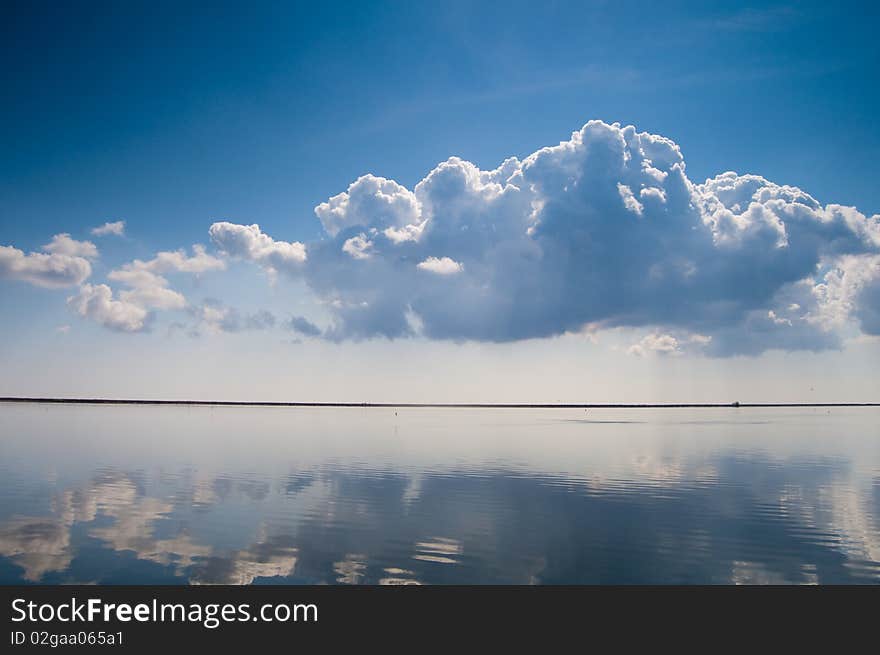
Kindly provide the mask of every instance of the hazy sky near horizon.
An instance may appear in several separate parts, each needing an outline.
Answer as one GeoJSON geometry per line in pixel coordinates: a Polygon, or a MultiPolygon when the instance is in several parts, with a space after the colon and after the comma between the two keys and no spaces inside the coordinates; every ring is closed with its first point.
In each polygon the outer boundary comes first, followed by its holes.
{"type": "Polygon", "coordinates": [[[876,183],[878,154],[876,9],[861,3],[663,3],[506,3],[398,3],[260,3],[180,9],[173,3],[76,3],[45,7],[13,2],[1,27],[4,79],[0,144],[0,395],[35,395],[345,401],[604,402],[876,400],[880,389],[880,192],[876,183]]]}

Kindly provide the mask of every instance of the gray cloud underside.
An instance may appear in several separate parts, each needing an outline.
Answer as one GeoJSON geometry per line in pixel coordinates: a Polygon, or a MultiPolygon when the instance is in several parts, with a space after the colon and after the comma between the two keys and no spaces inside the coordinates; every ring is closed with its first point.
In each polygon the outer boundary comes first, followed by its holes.
{"type": "Polygon", "coordinates": [[[429,338],[502,342],[545,337],[589,329],[623,327],[659,330],[714,355],[755,354],[771,348],[816,350],[839,347],[845,327],[860,324],[863,332],[880,333],[880,259],[880,216],[867,217],[851,207],[821,204],[799,188],[775,184],[759,176],[725,173],[698,185],[689,179],[679,147],[667,138],[593,120],[560,145],[540,149],[521,161],[512,157],[490,172],[455,157],[440,164],[411,190],[390,180],[367,174],[315,209],[327,236],[312,244],[278,242],[257,227],[215,222],[210,231],[213,243],[226,254],[256,262],[270,272],[302,277],[333,315],[325,336],[336,340],[378,337],[397,338],[419,333],[429,338]]]}
{"type": "Polygon", "coordinates": [[[317,337],[322,335],[322,330],[316,325],[304,317],[298,316],[292,316],[290,319],[284,322],[283,326],[287,329],[307,337],[317,337]]]}
{"type": "Polygon", "coordinates": [[[248,330],[263,330],[273,328],[276,323],[276,318],[270,311],[262,310],[248,314],[244,314],[232,307],[227,307],[220,300],[213,298],[207,298],[201,305],[190,307],[189,311],[198,321],[197,326],[190,331],[193,336],[197,336],[202,329],[214,333],[220,332],[233,333],[248,330]]]}

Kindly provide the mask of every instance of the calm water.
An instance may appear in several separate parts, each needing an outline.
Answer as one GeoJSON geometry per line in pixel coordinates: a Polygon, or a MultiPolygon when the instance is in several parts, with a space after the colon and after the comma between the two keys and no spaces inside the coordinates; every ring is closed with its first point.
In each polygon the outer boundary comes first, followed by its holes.
{"type": "Polygon", "coordinates": [[[440,410],[220,408],[0,405],[0,583],[397,583],[880,583],[880,409],[592,410],[440,410]]]}

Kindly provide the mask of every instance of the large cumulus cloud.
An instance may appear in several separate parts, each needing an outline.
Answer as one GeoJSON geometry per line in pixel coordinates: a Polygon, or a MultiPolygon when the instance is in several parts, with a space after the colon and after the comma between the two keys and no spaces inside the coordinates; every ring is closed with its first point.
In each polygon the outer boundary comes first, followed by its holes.
{"type": "MultiPolygon", "coordinates": [[[[27,253],[11,246],[0,246],[0,276],[50,288],[80,287],[67,301],[73,311],[119,332],[146,331],[157,311],[189,311],[207,332],[273,328],[274,315],[242,315],[221,305],[193,305],[169,283],[168,274],[199,275],[226,268],[224,257],[254,262],[273,278],[281,274],[305,280],[329,318],[318,325],[298,316],[284,325],[304,335],[339,340],[420,335],[434,339],[504,342],[615,328],[634,333],[629,353],[648,356],[696,351],[712,355],[757,354],[772,349],[816,351],[840,346],[849,334],[880,335],[880,216],[867,216],[852,207],[820,203],[804,190],[729,171],[699,184],[689,179],[681,149],[668,138],[593,120],[558,145],[542,148],[521,160],[513,156],[489,171],[456,157],[440,163],[411,189],[392,180],[367,173],[314,209],[325,235],[311,243],[278,239],[253,226],[217,221],[208,232],[218,255],[197,244],[191,250],[159,252],[151,261],[134,260],[108,272],[106,284],[85,284],[99,251],[93,243],[58,234],[38,252],[27,253]]],[[[95,235],[124,234],[123,220],[93,229],[95,235]]]]}
{"type": "Polygon", "coordinates": [[[211,227],[211,236],[224,250],[304,278],[331,311],[333,320],[324,333],[334,339],[407,336],[418,332],[435,339],[505,341],[552,336],[584,329],[627,327],[670,336],[664,344],[696,344],[711,354],[758,353],[770,348],[819,350],[839,346],[843,327],[856,321],[867,332],[880,332],[878,253],[880,249],[880,216],[867,217],[853,208],[821,204],[799,188],[775,184],[759,176],[728,172],[697,185],[688,178],[680,147],[667,138],[593,120],[559,145],[540,149],[523,160],[511,158],[489,172],[456,157],[440,164],[411,190],[391,180],[367,174],[315,209],[327,236],[309,245],[278,243],[255,227],[221,223],[211,227]],[[278,244],[296,246],[295,266],[280,266],[266,261],[278,244]]]}

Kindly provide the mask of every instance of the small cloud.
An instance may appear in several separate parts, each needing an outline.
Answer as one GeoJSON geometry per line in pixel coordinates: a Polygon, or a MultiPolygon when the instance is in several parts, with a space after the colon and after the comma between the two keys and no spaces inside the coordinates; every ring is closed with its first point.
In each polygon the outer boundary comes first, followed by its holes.
{"type": "Polygon", "coordinates": [[[71,238],[70,234],[67,233],[55,234],[50,242],[41,248],[46,252],[58,255],[64,255],[72,257],[80,257],[88,259],[95,259],[99,255],[97,247],[91,242],[87,241],[78,241],[71,238]]]}
{"type": "Polygon", "coordinates": [[[672,334],[655,332],[645,336],[641,340],[627,348],[627,354],[642,357],[650,355],[669,356],[677,356],[685,354],[705,354],[712,341],[712,336],[695,333],[680,333],[672,334]]]}
{"type": "Polygon", "coordinates": [[[110,235],[119,236],[124,236],[126,224],[124,220],[119,220],[121,221],[108,222],[100,226],[91,229],[91,234],[95,236],[106,236],[110,235]]]}
{"type": "Polygon", "coordinates": [[[130,288],[120,293],[120,298],[146,308],[166,310],[183,309],[186,305],[186,298],[181,294],[168,287],[168,282],[165,278],[147,270],[130,268],[130,264],[123,267],[123,268],[111,271],[108,275],[109,279],[122,283],[130,288]]]}
{"type": "Polygon", "coordinates": [[[440,275],[451,275],[461,273],[464,269],[463,265],[446,256],[441,258],[433,257],[429,257],[417,265],[417,269],[428,271],[440,275]]]}
{"type": "Polygon", "coordinates": [[[201,244],[193,244],[192,249],[192,255],[187,255],[185,248],[174,251],[159,251],[152,260],[144,261],[137,259],[122,266],[120,271],[131,272],[146,272],[154,274],[175,273],[188,273],[196,275],[213,271],[223,270],[227,267],[223,260],[207,253],[205,246],[201,244]]]}
{"type": "Polygon", "coordinates": [[[284,327],[289,330],[308,337],[317,337],[322,334],[322,330],[316,325],[304,317],[298,316],[294,316],[284,323],[284,327]]]}
{"type": "Polygon", "coordinates": [[[47,288],[61,288],[79,285],[91,275],[91,267],[89,261],[83,257],[57,253],[26,253],[11,246],[0,246],[0,279],[4,278],[25,281],[36,286],[47,288]]]}
{"type": "Polygon", "coordinates": [[[57,327],[56,328],[56,332],[63,334],[65,334],[69,333],[71,329],[71,325],[61,325],[57,327]]]}
{"type": "Polygon", "coordinates": [[[123,298],[115,299],[111,288],[104,284],[93,285],[85,283],[77,294],[67,299],[67,304],[73,311],[81,316],[95,321],[114,331],[125,332],[139,332],[145,330],[151,316],[147,309],[136,303],[123,298]]]}
{"type": "Polygon", "coordinates": [[[785,325],[792,326],[792,322],[790,319],[778,316],[775,311],[769,309],[768,314],[768,319],[776,325],[785,325]]]}
{"type": "Polygon", "coordinates": [[[663,355],[680,354],[679,343],[673,335],[653,333],[646,336],[637,343],[630,346],[627,352],[632,355],[641,356],[651,353],[663,355]]]}

